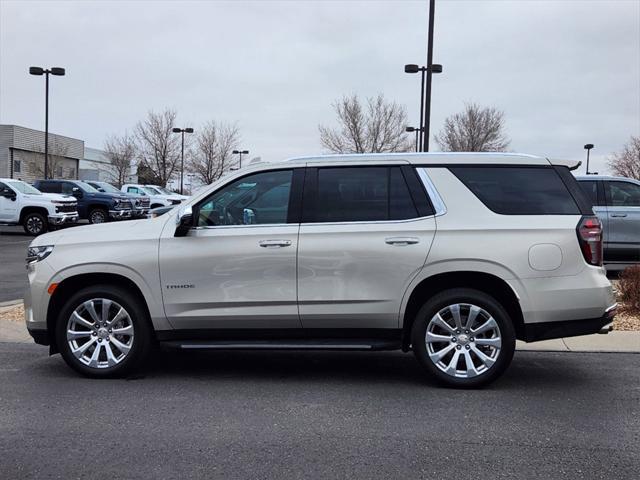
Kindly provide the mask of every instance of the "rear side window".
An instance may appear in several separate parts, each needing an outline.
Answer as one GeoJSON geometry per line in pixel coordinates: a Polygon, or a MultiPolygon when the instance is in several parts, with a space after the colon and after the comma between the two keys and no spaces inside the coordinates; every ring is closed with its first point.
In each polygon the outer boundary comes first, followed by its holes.
{"type": "Polygon", "coordinates": [[[631,206],[636,207],[640,206],[640,185],[628,182],[618,181],[608,181],[604,183],[608,194],[608,206],[631,206]]]}
{"type": "Polygon", "coordinates": [[[587,197],[591,202],[593,207],[598,205],[597,185],[597,181],[579,181],[578,183],[587,197]]]}
{"type": "Polygon", "coordinates": [[[489,209],[498,214],[513,215],[549,215],[580,214],[580,210],[573,197],[556,171],[551,167],[507,167],[463,166],[450,168],[453,174],[465,184],[489,209]]]}
{"type": "Polygon", "coordinates": [[[49,193],[60,193],[60,182],[56,182],[48,181],[49,182],[44,182],[38,183],[36,188],[42,192],[49,193]]]}
{"type": "Polygon", "coordinates": [[[317,195],[315,222],[349,222],[399,220],[419,217],[404,177],[399,167],[341,167],[339,168],[320,168],[318,172],[317,195]]]}

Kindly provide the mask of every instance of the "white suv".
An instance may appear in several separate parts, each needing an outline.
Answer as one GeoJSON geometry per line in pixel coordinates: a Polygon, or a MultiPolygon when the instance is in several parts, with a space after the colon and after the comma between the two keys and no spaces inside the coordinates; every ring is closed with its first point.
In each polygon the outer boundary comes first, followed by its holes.
{"type": "Polygon", "coordinates": [[[71,196],[65,196],[57,194],[43,193],[34,187],[22,181],[8,178],[0,178],[0,224],[9,225],[22,225],[26,234],[37,236],[52,228],[63,225],[74,224],[78,221],[77,200],[71,196]]]}
{"type": "Polygon", "coordinates": [[[238,171],[197,193],[182,206],[151,220],[83,227],[39,237],[29,246],[28,271],[31,292],[25,297],[27,327],[36,341],[61,354],[76,371],[95,377],[121,375],[142,361],[153,341],[185,349],[293,349],[412,350],[425,369],[447,385],[468,387],[482,385],[500,376],[512,359],[516,338],[529,341],[606,331],[616,310],[612,289],[602,266],[601,225],[565,162],[554,162],[538,157],[504,154],[386,154],[304,158],[278,164],[263,164],[238,171]]]}
{"type": "Polygon", "coordinates": [[[153,209],[155,208],[172,206],[180,204],[183,200],[183,196],[171,193],[167,194],[162,193],[150,186],[138,184],[125,184],[121,187],[121,191],[130,194],[136,194],[150,197],[150,208],[153,209]]]}

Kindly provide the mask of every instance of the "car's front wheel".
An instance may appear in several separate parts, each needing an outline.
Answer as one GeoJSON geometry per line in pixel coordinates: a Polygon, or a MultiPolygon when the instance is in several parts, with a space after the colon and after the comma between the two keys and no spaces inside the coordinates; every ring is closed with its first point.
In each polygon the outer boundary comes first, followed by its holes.
{"type": "Polygon", "coordinates": [[[26,233],[33,236],[37,236],[47,232],[47,220],[45,216],[39,213],[29,213],[24,216],[23,223],[23,228],[26,233]]]}
{"type": "Polygon", "coordinates": [[[108,377],[121,376],[129,373],[143,361],[149,349],[151,337],[151,330],[145,309],[135,296],[119,288],[109,285],[98,285],[83,289],[74,295],[67,301],[62,309],[56,325],[56,338],[58,347],[64,359],[70,367],[85,375],[93,377],[108,377]]]}
{"type": "Polygon", "coordinates": [[[89,222],[92,224],[96,224],[103,223],[108,221],[108,214],[106,210],[100,208],[96,208],[92,210],[91,211],[89,215],[89,222]]]}
{"type": "Polygon", "coordinates": [[[500,376],[510,364],[515,350],[515,332],[511,319],[500,303],[485,293],[471,289],[458,288],[441,292],[426,302],[416,316],[412,329],[412,348],[417,358],[429,373],[448,386],[468,388],[486,385],[500,376]]]}

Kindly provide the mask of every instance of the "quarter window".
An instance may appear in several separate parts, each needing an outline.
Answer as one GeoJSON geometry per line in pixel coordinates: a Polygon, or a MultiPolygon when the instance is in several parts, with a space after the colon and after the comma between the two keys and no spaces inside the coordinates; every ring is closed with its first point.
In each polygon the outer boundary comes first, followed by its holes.
{"type": "Polygon", "coordinates": [[[459,167],[450,167],[450,171],[468,188],[473,192],[486,207],[498,214],[515,215],[558,215],[581,214],[578,205],[554,168],[550,167],[504,167],[464,166],[459,167]]]}
{"type": "Polygon", "coordinates": [[[400,220],[404,219],[415,218],[419,216],[402,173],[399,167],[343,167],[341,168],[319,168],[318,175],[317,197],[314,221],[319,222],[346,222],[400,220]]]}
{"type": "Polygon", "coordinates": [[[606,181],[605,185],[608,191],[608,206],[633,206],[635,207],[640,206],[640,185],[628,182],[616,181],[606,181]]]}
{"type": "Polygon", "coordinates": [[[280,170],[259,173],[247,176],[235,181],[219,190],[205,200],[198,208],[197,226],[241,225],[258,224],[280,224],[287,223],[289,200],[293,170],[280,170]]]}
{"type": "Polygon", "coordinates": [[[579,184],[583,191],[591,202],[593,207],[598,205],[597,186],[597,181],[578,181],[579,184]]]}

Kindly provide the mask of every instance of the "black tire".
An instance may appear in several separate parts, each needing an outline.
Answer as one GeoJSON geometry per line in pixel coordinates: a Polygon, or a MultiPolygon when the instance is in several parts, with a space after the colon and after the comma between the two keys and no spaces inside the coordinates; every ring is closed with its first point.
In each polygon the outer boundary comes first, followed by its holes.
{"type": "MultiPolygon", "coordinates": [[[[411,331],[412,348],[416,357],[422,366],[441,383],[447,386],[459,388],[475,388],[487,385],[502,375],[511,362],[515,349],[515,331],[512,321],[503,306],[491,296],[476,290],[464,288],[457,288],[440,292],[425,303],[416,316],[411,331]],[[430,321],[438,314],[448,307],[461,303],[463,309],[469,309],[468,305],[478,306],[494,319],[500,331],[492,330],[500,334],[501,344],[499,350],[473,343],[485,339],[486,334],[478,334],[477,340],[473,336],[473,329],[463,331],[455,329],[451,334],[451,344],[445,341],[431,344],[443,350],[433,351],[434,357],[446,348],[451,350],[438,364],[430,357],[427,345],[426,336],[430,321]],[[495,355],[494,363],[487,368],[475,351],[490,352],[488,356],[495,355]],[[477,376],[461,377],[455,375],[464,375],[464,369],[457,370],[459,365],[464,365],[467,372],[472,371],[475,376],[477,369],[481,371],[477,376]],[[447,373],[441,368],[448,362],[455,362],[455,372],[447,373]],[[473,368],[468,367],[465,351],[466,349],[474,364],[473,368]],[[453,357],[457,350],[461,350],[458,354],[458,363],[453,357]],[[480,364],[479,369],[476,364],[480,364]]],[[[484,314],[478,314],[477,321],[481,323],[487,320],[484,314]]],[[[441,332],[444,337],[447,331],[444,327],[441,332]]],[[[465,314],[465,310],[461,310],[461,317],[465,314]]],[[[471,309],[467,310],[467,320],[471,309]]],[[[450,322],[455,325],[452,316],[450,322]]]]}
{"type": "Polygon", "coordinates": [[[88,220],[92,224],[98,224],[107,222],[109,219],[108,213],[105,209],[99,208],[95,208],[90,211],[88,220]]]}
{"type": "MultiPolygon", "coordinates": [[[[66,363],[74,370],[86,376],[94,378],[109,378],[126,376],[143,365],[151,347],[152,339],[152,326],[141,300],[131,293],[119,287],[111,285],[95,285],[80,290],[66,301],[58,316],[55,328],[57,346],[66,363]],[[67,339],[67,332],[69,320],[75,309],[88,300],[104,298],[115,302],[125,309],[129,316],[133,329],[133,336],[130,349],[124,358],[117,364],[99,368],[86,365],[73,354],[67,339]]],[[[108,342],[105,338],[104,349],[108,342]]]]}
{"type": "Polygon", "coordinates": [[[43,215],[39,213],[34,212],[32,213],[28,213],[24,216],[22,224],[24,230],[28,235],[37,236],[47,232],[48,227],[47,218],[43,215]]]}

